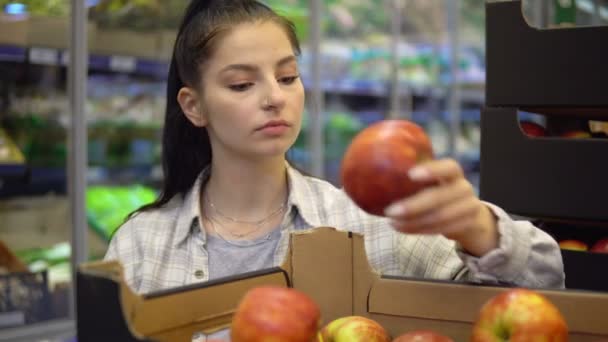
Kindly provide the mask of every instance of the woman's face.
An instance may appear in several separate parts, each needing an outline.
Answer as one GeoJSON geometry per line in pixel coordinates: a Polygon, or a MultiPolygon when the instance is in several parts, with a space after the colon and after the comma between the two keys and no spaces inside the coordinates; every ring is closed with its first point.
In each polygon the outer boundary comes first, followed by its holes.
{"type": "Polygon", "coordinates": [[[212,57],[204,66],[202,72],[201,91],[199,95],[204,124],[210,136],[214,157],[221,153],[226,153],[250,159],[283,156],[295,141],[300,130],[304,101],[304,89],[300,79],[296,57],[287,35],[279,25],[270,21],[240,24],[221,37],[217,43],[212,57]]]}

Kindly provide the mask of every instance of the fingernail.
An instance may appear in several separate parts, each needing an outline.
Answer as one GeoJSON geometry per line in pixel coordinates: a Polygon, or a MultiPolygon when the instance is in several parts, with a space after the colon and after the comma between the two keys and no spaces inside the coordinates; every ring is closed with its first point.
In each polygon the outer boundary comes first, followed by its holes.
{"type": "Polygon", "coordinates": [[[386,208],[384,212],[386,216],[400,216],[404,215],[406,211],[406,207],[404,205],[400,204],[392,204],[386,208]]]}
{"type": "Polygon", "coordinates": [[[415,181],[418,180],[424,180],[430,178],[430,172],[425,168],[420,166],[416,166],[409,170],[408,175],[411,179],[415,181]]]}

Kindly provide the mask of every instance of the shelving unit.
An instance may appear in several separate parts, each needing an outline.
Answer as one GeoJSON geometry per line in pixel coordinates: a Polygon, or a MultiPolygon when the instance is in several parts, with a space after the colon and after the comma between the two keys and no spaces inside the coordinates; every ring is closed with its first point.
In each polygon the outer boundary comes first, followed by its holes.
{"type": "MultiPolygon", "coordinates": [[[[543,114],[558,124],[571,118],[608,121],[608,99],[602,89],[608,74],[608,52],[602,43],[608,36],[608,27],[584,27],[543,30],[531,28],[522,16],[521,1],[487,3],[487,86],[486,91],[487,107],[483,110],[481,120],[481,197],[500,206],[511,213],[539,220],[538,224],[558,240],[577,238],[591,242],[608,236],[608,216],[606,212],[605,199],[608,192],[608,166],[604,157],[608,151],[608,139],[591,138],[575,139],[552,137],[531,138],[524,135],[518,124],[518,112],[523,111],[543,114]]],[[[602,271],[608,263],[607,255],[563,250],[567,287],[578,289],[608,290],[608,276],[602,271]]]]}

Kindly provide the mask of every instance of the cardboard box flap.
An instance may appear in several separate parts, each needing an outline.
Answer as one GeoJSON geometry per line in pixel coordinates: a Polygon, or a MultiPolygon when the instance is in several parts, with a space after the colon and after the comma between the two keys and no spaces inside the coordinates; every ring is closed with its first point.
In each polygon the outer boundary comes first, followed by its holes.
{"type": "Polygon", "coordinates": [[[473,322],[479,310],[487,299],[505,289],[481,286],[474,286],[455,283],[410,280],[395,278],[382,278],[375,282],[369,292],[368,305],[370,313],[386,314],[437,320],[464,322],[473,322]]]}
{"type": "Polygon", "coordinates": [[[78,338],[84,341],[144,341],[143,336],[161,341],[191,340],[195,333],[210,333],[228,327],[239,301],[250,288],[262,285],[290,286],[287,273],[282,268],[275,268],[233,276],[199,284],[195,284],[153,293],[141,296],[134,293],[124,282],[122,267],[117,261],[84,264],[79,268],[77,276],[78,338]]]}
{"type": "MultiPolygon", "coordinates": [[[[392,278],[384,278],[375,282],[370,290],[368,299],[369,313],[390,315],[420,319],[456,322],[473,323],[477,318],[478,313],[485,302],[499,293],[510,289],[509,288],[442,281],[428,281],[392,278]]],[[[557,306],[568,323],[570,333],[608,335],[608,297],[594,293],[566,290],[548,290],[534,289],[544,295],[557,306]],[[585,315],[580,314],[583,308],[585,315]]]]}
{"type": "Polygon", "coordinates": [[[293,286],[309,295],[321,308],[323,322],[328,322],[336,318],[351,315],[353,311],[353,249],[351,233],[337,230],[333,228],[324,227],[308,231],[292,233],[290,242],[289,257],[289,262],[284,265],[289,268],[293,286]]]}
{"type": "MultiPolygon", "coordinates": [[[[228,277],[209,282],[176,288],[146,295],[134,314],[131,318],[131,323],[137,330],[147,336],[155,336],[176,327],[181,327],[210,320],[214,322],[213,326],[215,331],[229,326],[233,315],[239,302],[246,292],[255,287],[264,285],[289,286],[289,281],[287,273],[278,267],[266,270],[247,273],[236,276],[228,277]]],[[[206,327],[202,332],[209,332],[206,327]]]]}

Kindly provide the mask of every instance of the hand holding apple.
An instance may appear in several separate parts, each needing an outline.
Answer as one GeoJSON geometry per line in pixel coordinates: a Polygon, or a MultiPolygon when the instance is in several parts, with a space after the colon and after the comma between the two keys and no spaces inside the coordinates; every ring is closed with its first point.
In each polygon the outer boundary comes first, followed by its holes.
{"type": "Polygon", "coordinates": [[[415,330],[417,331],[413,331],[400,335],[391,342],[455,342],[450,338],[430,330],[415,330]]]}
{"type": "Polygon", "coordinates": [[[341,167],[341,180],[345,191],[360,208],[373,215],[383,216],[385,208],[394,201],[405,198],[434,183],[434,180],[420,181],[410,179],[408,172],[411,168],[420,162],[432,159],[433,153],[430,140],[421,127],[409,121],[403,120],[384,120],[367,127],[355,136],[345,153],[341,167]]]}
{"type": "Polygon", "coordinates": [[[498,342],[509,341],[514,342],[541,341],[564,342],[568,340],[568,330],[566,322],[560,312],[546,297],[535,291],[524,289],[512,289],[503,292],[487,301],[482,308],[472,330],[471,342],[498,342]]]}
{"type": "Polygon", "coordinates": [[[428,161],[419,165],[409,171],[409,176],[412,181],[425,183],[431,180],[439,181],[437,186],[429,187],[410,197],[396,202],[386,209],[387,216],[392,219],[393,226],[399,231],[411,234],[441,234],[460,243],[463,248],[473,255],[481,256],[496,248],[498,244],[498,235],[496,219],[488,207],[477,198],[473,187],[464,176],[464,172],[457,161],[450,159],[428,161]]]}
{"type": "Polygon", "coordinates": [[[389,342],[391,341],[390,337],[384,328],[379,324],[373,320],[359,316],[348,316],[334,320],[326,325],[320,332],[318,338],[318,342],[389,342]]]}
{"type": "Polygon", "coordinates": [[[271,341],[294,342],[314,342],[320,325],[320,311],[316,303],[307,295],[297,290],[289,288],[268,286],[261,286],[248,291],[240,303],[232,320],[231,333],[231,342],[256,342],[271,341]]]}

